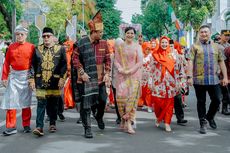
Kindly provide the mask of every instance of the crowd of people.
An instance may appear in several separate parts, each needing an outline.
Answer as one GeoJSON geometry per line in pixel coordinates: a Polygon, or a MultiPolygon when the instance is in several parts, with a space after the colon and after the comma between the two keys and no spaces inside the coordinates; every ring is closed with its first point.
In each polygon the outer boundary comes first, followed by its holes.
{"type": "Polygon", "coordinates": [[[143,41],[142,35],[138,36],[138,41],[135,41],[136,31],[135,27],[126,27],[124,33],[124,38],[119,38],[110,42],[102,39],[104,27],[100,10],[88,23],[90,31],[89,35],[85,35],[74,43],[69,36],[64,44],[60,45],[55,42],[53,29],[49,27],[45,27],[42,32],[43,44],[36,46],[26,41],[28,30],[22,25],[17,26],[15,30],[16,42],[11,44],[7,50],[2,68],[2,85],[7,88],[1,101],[0,108],[6,110],[6,128],[2,135],[8,136],[17,133],[16,120],[16,113],[18,109],[22,109],[22,125],[25,133],[31,132],[35,135],[40,136],[44,135],[44,127],[45,113],[49,122],[49,132],[53,133],[57,131],[56,123],[57,117],[64,121],[65,117],[63,116],[64,104],[66,109],[76,107],[80,113],[80,117],[77,123],[82,123],[85,132],[84,135],[87,138],[93,138],[93,134],[91,128],[91,111],[96,120],[99,129],[103,130],[106,127],[103,119],[108,99],[114,104],[117,116],[117,123],[120,129],[126,133],[135,134],[136,122],[136,112],[138,107],[146,107],[149,113],[154,112],[156,117],[155,126],[158,128],[163,121],[166,132],[172,132],[170,125],[174,109],[177,120],[177,124],[185,126],[188,121],[184,119],[184,112],[183,108],[186,104],[185,102],[189,92],[189,86],[194,86],[197,102],[197,109],[200,126],[200,133],[204,135],[207,131],[207,122],[211,128],[216,129],[215,116],[220,107],[222,101],[222,113],[225,115],[230,115],[228,108],[230,100],[229,94],[230,66],[230,46],[229,42],[230,34],[230,30],[222,30],[219,43],[211,41],[211,31],[209,26],[204,25],[199,28],[197,41],[191,47],[188,52],[185,45],[178,42],[166,36],[162,36],[158,39],[153,39],[150,41],[143,41]],[[31,131],[31,112],[32,92],[35,92],[37,100],[36,123],[36,128],[31,131]],[[211,101],[208,112],[206,110],[206,91],[209,94],[211,101]]]}

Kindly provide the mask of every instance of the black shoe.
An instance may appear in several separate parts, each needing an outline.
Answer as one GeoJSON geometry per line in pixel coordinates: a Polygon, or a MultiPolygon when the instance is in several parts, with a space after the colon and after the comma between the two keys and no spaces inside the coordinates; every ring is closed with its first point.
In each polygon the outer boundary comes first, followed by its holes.
{"type": "Polygon", "coordinates": [[[119,118],[116,119],[116,124],[120,124],[121,123],[121,119],[119,118]]]}
{"type": "Polygon", "coordinates": [[[5,136],[9,136],[17,133],[17,129],[15,128],[8,128],[10,129],[5,129],[7,130],[3,131],[3,135],[5,136]]]}
{"type": "Polygon", "coordinates": [[[177,120],[177,124],[182,126],[186,126],[184,125],[189,121],[182,119],[181,120],[177,120]]]}
{"type": "Polygon", "coordinates": [[[215,123],[214,119],[210,119],[212,120],[208,120],[209,124],[212,129],[216,129],[217,127],[216,123],[215,123]]]}
{"type": "Polygon", "coordinates": [[[202,134],[206,134],[207,132],[207,126],[208,125],[204,124],[200,126],[200,133],[202,134]]]}
{"type": "Polygon", "coordinates": [[[225,115],[230,115],[230,113],[226,107],[224,110],[223,108],[221,113],[225,115]]]}
{"type": "Polygon", "coordinates": [[[81,116],[77,121],[76,123],[79,124],[83,123],[82,122],[81,116]]]}
{"type": "Polygon", "coordinates": [[[65,121],[65,118],[63,114],[58,114],[60,121],[63,122],[65,121]]]}
{"type": "Polygon", "coordinates": [[[103,121],[103,119],[97,119],[98,127],[98,128],[103,130],[104,128],[105,130],[105,125],[103,121]]]}
{"type": "Polygon", "coordinates": [[[23,132],[26,133],[30,133],[31,132],[31,128],[29,126],[25,126],[23,132]]]}
{"type": "Polygon", "coordinates": [[[91,128],[85,128],[85,138],[93,138],[93,135],[91,131],[91,128]]]}

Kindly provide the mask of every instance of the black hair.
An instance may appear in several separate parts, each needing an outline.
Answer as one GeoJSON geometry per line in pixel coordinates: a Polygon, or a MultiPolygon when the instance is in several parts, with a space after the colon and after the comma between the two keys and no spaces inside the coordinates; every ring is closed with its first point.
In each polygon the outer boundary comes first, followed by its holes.
{"type": "Polygon", "coordinates": [[[130,27],[126,27],[125,29],[125,33],[130,30],[133,30],[135,35],[136,33],[136,31],[134,27],[128,26],[130,27]]]}
{"type": "Polygon", "coordinates": [[[211,26],[206,25],[202,25],[201,27],[200,25],[199,32],[201,29],[208,28],[210,30],[211,30],[210,27],[211,26]]]}
{"type": "Polygon", "coordinates": [[[169,42],[169,44],[174,44],[174,40],[170,39],[169,42]]]}

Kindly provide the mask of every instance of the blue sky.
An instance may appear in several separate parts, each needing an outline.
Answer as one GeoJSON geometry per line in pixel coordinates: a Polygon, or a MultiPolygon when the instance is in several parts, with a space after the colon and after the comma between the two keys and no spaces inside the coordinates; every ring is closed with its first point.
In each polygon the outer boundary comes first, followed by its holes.
{"type": "Polygon", "coordinates": [[[131,23],[131,20],[132,14],[136,13],[141,14],[140,6],[141,0],[117,0],[117,5],[116,3],[117,9],[118,9],[122,11],[122,17],[125,22],[130,23],[131,23]]]}

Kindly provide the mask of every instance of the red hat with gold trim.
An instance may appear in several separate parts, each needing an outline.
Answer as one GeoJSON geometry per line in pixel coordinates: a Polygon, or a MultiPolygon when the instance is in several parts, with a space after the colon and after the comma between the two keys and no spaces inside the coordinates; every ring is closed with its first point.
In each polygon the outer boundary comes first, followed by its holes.
{"type": "Polygon", "coordinates": [[[102,18],[101,11],[99,10],[94,17],[90,20],[88,24],[90,31],[104,30],[103,29],[104,27],[102,18]]]}

